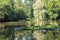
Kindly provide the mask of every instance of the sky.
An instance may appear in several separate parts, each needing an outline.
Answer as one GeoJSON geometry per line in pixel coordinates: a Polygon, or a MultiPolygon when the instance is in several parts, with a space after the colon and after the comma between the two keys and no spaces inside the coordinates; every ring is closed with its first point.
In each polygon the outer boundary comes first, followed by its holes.
{"type": "MultiPolygon", "coordinates": [[[[25,1],[26,0],[21,0],[21,1],[25,6],[25,1]]],[[[26,2],[28,5],[29,3],[29,1],[26,2]]],[[[13,0],[16,2],[18,0],[13,0]]]]}
{"type": "Polygon", "coordinates": [[[23,4],[24,4],[24,0],[21,0],[23,4]]]}
{"type": "MultiPolygon", "coordinates": [[[[24,2],[24,0],[20,0],[22,1],[23,4],[24,2]]],[[[18,0],[13,0],[16,2],[18,0]]]]}

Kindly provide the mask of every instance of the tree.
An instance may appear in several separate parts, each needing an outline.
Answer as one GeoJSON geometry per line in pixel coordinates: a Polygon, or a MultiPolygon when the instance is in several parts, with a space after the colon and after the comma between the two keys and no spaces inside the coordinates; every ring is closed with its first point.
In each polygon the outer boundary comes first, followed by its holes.
{"type": "Polygon", "coordinates": [[[27,16],[23,9],[22,5],[21,4],[21,0],[17,0],[15,3],[14,0],[4,0],[6,1],[1,1],[2,5],[1,3],[2,6],[0,6],[1,7],[0,11],[1,10],[0,14],[1,18],[0,16],[1,22],[4,21],[14,21],[25,20],[27,16]],[[3,13],[2,14],[2,12],[3,12],[3,13]],[[13,15],[14,15],[14,16],[13,17],[13,15]],[[3,20],[2,21],[2,19],[3,19],[3,20]]]}
{"type": "Polygon", "coordinates": [[[46,2],[46,7],[48,14],[50,18],[50,19],[54,20],[58,20],[57,19],[59,15],[59,13],[60,7],[59,0],[48,0],[47,4],[46,2]]]}
{"type": "Polygon", "coordinates": [[[11,10],[12,12],[13,7],[12,9],[12,5],[11,0],[3,0],[5,1],[1,0],[0,3],[0,5],[1,9],[0,7],[1,11],[0,14],[2,15],[1,20],[1,22],[4,21],[4,17],[5,19],[4,15],[7,15],[11,10]],[[7,7],[7,11],[6,8],[5,7],[7,7]],[[10,6],[10,10],[9,8],[10,6]],[[2,17],[3,17],[3,18],[2,19],[2,17]]]}
{"type": "Polygon", "coordinates": [[[60,17],[59,9],[60,11],[60,3],[59,5],[60,1],[60,0],[49,0],[44,2],[46,3],[45,8],[46,9],[49,19],[48,17],[49,25],[50,26],[45,26],[49,28],[53,26],[54,27],[58,27],[59,25],[56,21],[60,20],[59,16],[60,17]]]}
{"type": "Polygon", "coordinates": [[[45,11],[44,6],[45,6],[43,0],[38,0],[33,4],[33,8],[34,12],[33,10],[34,18],[35,26],[39,26],[43,25],[43,20],[45,20],[45,15],[46,9],[45,11]]]}

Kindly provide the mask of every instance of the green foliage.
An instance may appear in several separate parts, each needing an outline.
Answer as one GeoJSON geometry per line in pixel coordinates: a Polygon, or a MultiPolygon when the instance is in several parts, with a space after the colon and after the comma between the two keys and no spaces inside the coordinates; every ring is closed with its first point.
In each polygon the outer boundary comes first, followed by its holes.
{"type": "MultiPolygon", "coordinates": [[[[40,2],[40,0],[37,1],[36,3],[34,3],[35,7],[33,8],[32,4],[33,5],[33,2],[32,2],[33,0],[25,0],[25,4],[23,4],[21,3],[21,0],[16,0],[16,2],[14,2],[13,0],[0,0],[0,20],[4,20],[4,21],[20,21],[20,20],[27,20],[27,26],[29,26],[29,27],[26,27],[26,29],[30,29],[33,30],[33,29],[39,29],[39,28],[48,28],[49,29],[49,28],[57,28],[57,27],[60,27],[58,23],[56,21],[52,21],[52,20],[57,20],[60,19],[59,17],[60,17],[60,0],[49,0],[47,1],[45,0],[46,3],[46,5],[44,4],[44,2],[40,2]],[[45,9],[47,12],[46,13],[48,15],[49,18],[48,18],[48,21],[47,21],[48,23],[46,24],[44,16],[45,17],[46,15],[45,15],[45,9]],[[34,9],[34,16],[35,16],[35,19],[34,18],[32,19],[30,18],[31,15],[30,15],[33,12],[33,9],[34,9]],[[37,24],[39,24],[39,26],[34,26],[35,23],[37,24]],[[34,22],[34,19],[36,22],[34,22]],[[43,24],[40,26],[40,24],[43,24]],[[38,19],[38,21],[36,19],[38,19]],[[37,14],[39,14],[37,15],[37,14]],[[38,15],[40,15],[38,16],[38,15]],[[29,22],[29,21],[31,21],[29,22]],[[32,26],[31,25],[32,24],[32,26]],[[29,3],[30,2],[30,3],[29,3]],[[43,12],[44,12],[44,13],[43,12]],[[43,14],[42,13],[43,13],[43,14]],[[44,19],[43,18],[44,18],[44,19]],[[33,21],[32,21],[33,20],[33,21]],[[33,23],[32,22],[33,22],[33,23]]],[[[59,34],[60,32],[59,31],[52,31],[52,32],[49,32],[47,33],[47,37],[49,38],[49,40],[51,40],[53,38],[54,40],[60,40],[59,36],[60,37],[60,34],[59,34]],[[55,34],[56,33],[56,34],[55,34]],[[55,35],[54,34],[55,34],[55,35]]],[[[0,30],[1,35],[3,35],[4,33],[5,37],[10,37],[13,33],[12,33],[13,27],[10,28],[10,27],[2,28],[0,30]],[[9,33],[12,33],[11,35],[9,33]]],[[[0,40],[3,40],[3,39],[0,39],[0,40]]],[[[2,38],[0,37],[0,38],[2,38]]],[[[46,17],[47,18],[47,17],[46,17]]],[[[22,34],[22,33],[21,33],[22,34]]]]}
{"type": "Polygon", "coordinates": [[[51,39],[56,40],[60,40],[59,36],[60,38],[60,31],[50,31],[48,32],[47,33],[47,39],[49,40],[53,40],[51,39]]]}
{"type": "Polygon", "coordinates": [[[48,13],[50,19],[58,20],[57,19],[58,15],[59,16],[60,4],[60,0],[48,0],[48,2],[46,4],[46,9],[48,13]]]}
{"type": "MultiPolygon", "coordinates": [[[[12,0],[3,0],[5,1],[1,0],[0,3],[0,21],[17,21],[22,20],[26,20],[28,12],[27,14],[25,13],[29,11],[28,10],[24,11],[25,9],[23,9],[24,7],[23,8],[20,1],[22,0],[17,0],[14,4],[14,1],[12,0]],[[15,3],[16,3],[16,4],[15,5],[15,3]]],[[[25,8],[27,9],[29,8],[25,8]]]]}
{"type": "MultiPolygon", "coordinates": [[[[47,0],[49,1],[44,1],[46,2],[45,9],[47,10],[47,14],[49,18],[48,19],[48,25],[46,25],[46,28],[50,28],[59,27],[59,25],[57,21],[60,19],[59,16],[60,18],[60,11],[59,13],[60,9],[60,0],[47,0]]],[[[46,18],[47,18],[47,17],[46,16],[46,18]]]]}

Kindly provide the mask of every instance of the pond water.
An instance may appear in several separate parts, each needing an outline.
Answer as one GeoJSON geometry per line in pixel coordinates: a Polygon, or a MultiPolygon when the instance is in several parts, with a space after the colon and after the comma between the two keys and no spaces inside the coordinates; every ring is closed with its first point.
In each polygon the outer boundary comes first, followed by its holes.
{"type": "Polygon", "coordinates": [[[21,27],[16,26],[18,27],[11,26],[13,27],[4,27],[0,28],[0,40],[60,40],[60,28],[52,28],[48,30],[44,29],[36,30],[24,30],[25,27],[19,26],[21,27]]]}

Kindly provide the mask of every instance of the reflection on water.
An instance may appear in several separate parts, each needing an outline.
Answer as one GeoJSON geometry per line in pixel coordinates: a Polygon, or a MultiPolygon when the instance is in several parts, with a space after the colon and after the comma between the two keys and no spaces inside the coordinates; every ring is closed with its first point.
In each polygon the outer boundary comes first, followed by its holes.
{"type": "Polygon", "coordinates": [[[51,29],[53,30],[47,30],[46,33],[44,29],[40,30],[33,30],[35,31],[29,30],[22,30],[25,28],[21,26],[22,27],[17,27],[17,28],[14,26],[10,26],[12,27],[0,27],[0,40],[60,40],[60,30],[59,32],[60,28],[57,29],[59,30],[55,30],[51,29]]]}
{"type": "MultiPolygon", "coordinates": [[[[26,37],[28,38],[22,37],[22,40],[31,40],[31,37],[26,37]]],[[[18,40],[18,37],[15,37],[14,40],[18,40]]]]}
{"type": "Polygon", "coordinates": [[[26,40],[25,37],[22,37],[22,40],[26,40]]]}
{"type": "Polygon", "coordinates": [[[18,37],[15,37],[14,40],[18,40],[18,37]]]}

